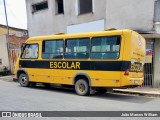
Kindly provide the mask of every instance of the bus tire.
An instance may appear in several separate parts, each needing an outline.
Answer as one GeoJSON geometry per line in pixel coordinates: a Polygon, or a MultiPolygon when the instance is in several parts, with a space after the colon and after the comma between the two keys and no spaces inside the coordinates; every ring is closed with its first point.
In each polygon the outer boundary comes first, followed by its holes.
{"type": "Polygon", "coordinates": [[[28,87],[30,84],[29,79],[27,74],[23,73],[21,74],[20,75],[18,79],[19,82],[22,87],[28,87]]]}
{"type": "Polygon", "coordinates": [[[83,79],[78,79],[80,80],[76,81],[75,86],[75,90],[77,94],[81,96],[85,96],[89,95],[90,91],[90,89],[89,85],[87,81],[83,79]]]}

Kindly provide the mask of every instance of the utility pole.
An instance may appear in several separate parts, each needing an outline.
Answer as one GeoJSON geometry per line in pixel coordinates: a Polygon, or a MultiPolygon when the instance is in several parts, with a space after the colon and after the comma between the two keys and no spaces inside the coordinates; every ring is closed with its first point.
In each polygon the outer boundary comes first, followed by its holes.
{"type": "Polygon", "coordinates": [[[7,35],[6,39],[7,41],[6,40],[7,44],[7,51],[8,55],[9,65],[10,70],[11,70],[11,66],[9,52],[9,29],[8,22],[7,13],[6,6],[6,2],[7,1],[3,0],[4,4],[4,8],[6,21],[7,35]]]}
{"type": "MultiPolygon", "coordinates": [[[[4,2],[4,8],[6,21],[7,32],[8,38],[9,36],[9,31],[8,20],[7,15],[6,4],[5,0],[3,0],[4,2]]],[[[8,41],[7,42],[8,44],[8,41]]]]}

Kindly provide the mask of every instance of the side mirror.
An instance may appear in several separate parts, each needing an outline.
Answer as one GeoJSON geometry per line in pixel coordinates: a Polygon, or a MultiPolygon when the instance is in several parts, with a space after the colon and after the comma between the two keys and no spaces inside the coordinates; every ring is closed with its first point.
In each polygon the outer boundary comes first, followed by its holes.
{"type": "Polygon", "coordinates": [[[21,48],[21,54],[23,52],[26,44],[24,43],[22,43],[21,48]]]}

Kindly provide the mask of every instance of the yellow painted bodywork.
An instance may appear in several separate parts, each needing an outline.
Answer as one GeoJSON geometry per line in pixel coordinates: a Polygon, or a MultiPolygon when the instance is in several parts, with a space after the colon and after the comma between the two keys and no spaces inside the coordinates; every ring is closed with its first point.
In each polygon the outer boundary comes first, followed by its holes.
{"type": "MultiPolygon", "coordinates": [[[[65,84],[72,85],[73,83],[74,76],[78,73],[83,73],[87,74],[90,78],[92,87],[119,87],[136,85],[140,85],[142,84],[144,79],[143,74],[143,72],[130,72],[129,76],[125,76],[123,71],[104,71],[84,70],[75,70],[55,69],[43,69],[29,68],[25,68],[25,69],[28,73],[30,81],[35,82],[53,83],[60,84],[65,84]],[[136,79],[136,84],[135,82],[136,79]]],[[[42,42],[43,40],[64,39],[64,40],[68,38],[79,38],[88,37],[93,38],[91,37],[106,36],[112,36],[119,35],[121,36],[121,40],[120,55],[119,59],[96,60],[86,59],[70,59],[66,61],[105,61],[130,61],[133,59],[136,61],[144,62],[145,60],[145,40],[142,36],[135,32],[131,30],[115,30],[111,31],[104,31],[87,33],[75,34],[66,34],[47,36],[42,36],[30,38],[26,41],[27,44],[38,43],[39,45],[39,58],[34,60],[43,60],[41,56],[42,52],[42,42]],[[138,40],[139,39],[140,39],[141,45],[139,45],[138,40]]],[[[60,61],[65,62],[66,60],[64,59],[46,59],[44,60],[53,61],[60,61]]],[[[17,71],[19,68],[19,60],[21,60],[21,58],[19,58],[16,64],[15,70],[17,71]]]]}

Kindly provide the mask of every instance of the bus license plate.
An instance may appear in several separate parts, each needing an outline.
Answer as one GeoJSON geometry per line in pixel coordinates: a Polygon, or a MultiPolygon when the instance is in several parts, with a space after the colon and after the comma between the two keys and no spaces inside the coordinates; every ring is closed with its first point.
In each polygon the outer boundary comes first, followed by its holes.
{"type": "Polygon", "coordinates": [[[138,84],[138,80],[135,80],[134,83],[137,84],[138,84]]]}

